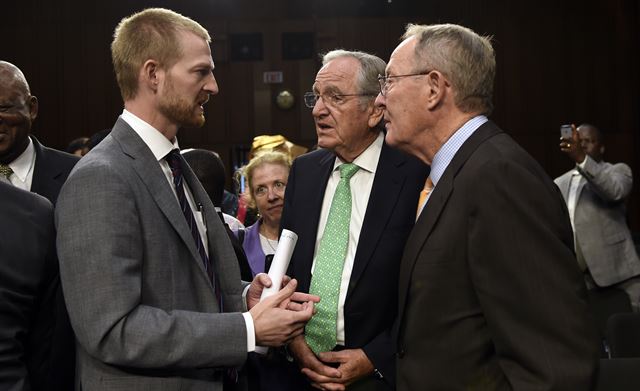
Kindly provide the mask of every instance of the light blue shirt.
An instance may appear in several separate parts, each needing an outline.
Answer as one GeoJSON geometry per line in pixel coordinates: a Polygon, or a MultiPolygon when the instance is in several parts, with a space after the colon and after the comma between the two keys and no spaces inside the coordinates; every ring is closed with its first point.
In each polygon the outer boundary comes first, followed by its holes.
{"type": "Polygon", "coordinates": [[[479,115],[469,120],[450,137],[447,141],[438,151],[434,157],[431,166],[430,176],[433,183],[433,189],[428,195],[424,205],[427,203],[431,195],[435,189],[439,180],[454,157],[460,148],[469,137],[482,125],[489,120],[483,115],[479,115]]]}

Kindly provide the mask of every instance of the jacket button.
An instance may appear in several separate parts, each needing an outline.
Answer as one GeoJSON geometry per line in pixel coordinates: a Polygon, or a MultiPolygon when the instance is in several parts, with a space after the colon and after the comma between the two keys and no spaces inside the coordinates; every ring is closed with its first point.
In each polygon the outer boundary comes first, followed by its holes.
{"type": "Polygon", "coordinates": [[[404,349],[399,349],[396,354],[397,358],[403,359],[402,358],[404,357],[405,353],[404,349]]]}

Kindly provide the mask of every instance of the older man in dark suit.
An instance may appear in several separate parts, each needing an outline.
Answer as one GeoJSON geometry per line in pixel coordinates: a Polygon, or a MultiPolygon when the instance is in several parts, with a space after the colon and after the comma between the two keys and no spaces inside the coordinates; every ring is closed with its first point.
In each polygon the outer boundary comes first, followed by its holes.
{"type": "Polygon", "coordinates": [[[392,388],[395,374],[394,351],[389,333],[396,311],[398,265],[406,238],[415,220],[415,208],[428,168],[415,159],[387,146],[381,129],[382,111],[373,104],[378,90],[377,75],[384,72],[385,61],[367,53],[336,50],[325,55],[311,92],[305,96],[305,103],[312,109],[320,150],[298,157],[293,164],[286,190],[281,226],[300,235],[291,261],[290,274],[300,280],[300,289],[322,296],[316,314],[306,328],[305,336],[298,337],[288,347],[308,380],[305,387],[312,385],[328,389],[351,389],[384,390],[392,388]]]}
{"type": "MultiPolygon", "coordinates": [[[[43,146],[30,132],[38,113],[38,99],[30,91],[28,83],[21,70],[11,63],[0,61],[0,144],[0,181],[8,182],[16,187],[42,195],[55,205],[61,187],[79,158],[75,156],[43,146]]],[[[73,386],[74,376],[74,339],[61,291],[58,285],[57,298],[49,303],[57,308],[51,315],[57,320],[47,323],[54,328],[55,341],[51,354],[55,369],[47,383],[54,389],[68,389],[73,386]]]]}
{"type": "Polygon", "coordinates": [[[598,357],[598,345],[594,328],[588,314],[584,287],[572,250],[572,235],[567,211],[558,189],[539,165],[519,146],[486,117],[491,111],[495,58],[490,41],[464,27],[456,25],[410,26],[402,42],[391,55],[377,100],[379,107],[384,108],[388,142],[432,165],[419,217],[409,237],[400,268],[399,285],[399,310],[396,327],[398,390],[588,390],[592,388],[598,357]]]}
{"type": "Polygon", "coordinates": [[[33,135],[29,136],[33,123],[38,115],[38,99],[30,93],[30,89],[26,79],[20,69],[11,63],[0,61],[0,103],[3,108],[0,112],[0,169],[4,175],[14,186],[37,193],[45,197],[55,204],[60,190],[71,170],[78,161],[79,157],[43,146],[33,135]]]}

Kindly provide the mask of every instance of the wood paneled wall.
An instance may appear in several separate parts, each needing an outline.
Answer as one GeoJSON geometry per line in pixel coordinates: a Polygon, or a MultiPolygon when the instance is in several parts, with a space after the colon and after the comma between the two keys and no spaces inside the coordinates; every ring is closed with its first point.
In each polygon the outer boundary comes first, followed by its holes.
{"type": "MultiPolygon", "coordinates": [[[[590,122],[606,131],[607,161],[625,161],[640,175],[640,80],[639,76],[640,8],[636,0],[535,1],[527,2],[477,0],[422,1],[398,0],[252,0],[115,1],[107,2],[22,0],[3,6],[3,22],[0,26],[0,59],[12,62],[23,70],[40,102],[40,113],[33,132],[47,145],[63,149],[70,140],[111,126],[122,109],[122,103],[112,70],[109,47],[113,30],[122,17],[150,6],[169,7],[202,23],[213,35],[212,49],[221,93],[211,99],[207,107],[207,124],[201,129],[185,129],[180,134],[181,145],[217,150],[229,166],[233,147],[249,144],[255,134],[280,133],[297,143],[309,146],[315,144],[315,133],[310,113],[301,100],[303,93],[309,90],[319,66],[319,58],[292,61],[282,59],[281,34],[285,32],[314,32],[316,52],[340,48],[365,50],[387,60],[407,22],[428,23],[452,22],[467,25],[479,33],[493,36],[498,66],[492,118],[526,148],[554,178],[572,165],[557,149],[560,124],[590,122]],[[230,34],[262,32],[264,55],[263,61],[231,61],[229,57],[230,34]],[[275,95],[284,88],[292,90],[297,99],[293,109],[285,111],[275,107],[275,95]],[[263,84],[263,71],[283,71],[283,84],[263,84]]],[[[640,230],[640,191],[636,185],[629,206],[632,228],[640,230]]]]}

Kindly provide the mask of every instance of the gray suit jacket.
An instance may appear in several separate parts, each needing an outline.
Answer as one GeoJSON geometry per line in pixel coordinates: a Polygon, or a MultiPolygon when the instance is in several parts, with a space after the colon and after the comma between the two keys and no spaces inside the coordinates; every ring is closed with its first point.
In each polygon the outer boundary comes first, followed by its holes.
{"type": "MultiPolygon", "coordinates": [[[[597,286],[606,287],[640,274],[640,261],[636,253],[626,219],[625,201],[632,189],[633,180],[630,167],[624,163],[612,164],[605,162],[597,162],[588,156],[583,170],[578,167],[581,177],[576,196],[577,200],[574,215],[574,228],[586,263],[597,286]]],[[[555,179],[566,202],[568,198],[572,170],[555,179]]]]}
{"type": "Polygon", "coordinates": [[[57,241],[63,289],[77,341],[77,387],[86,390],[221,390],[224,367],[238,367],[246,360],[247,338],[244,319],[239,311],[243,310],[242,288],[237,261],[227,235],[210,200],[191,170],[184,162],[184,175],[197,203],[202,204],[207,227],[210,255],[221,286],[225,313],[220,314],[213,288],[208,279],[185,219],[174,194],[156,159],[145,143],[122,119],[118,119],[110,135],[78,163],[62,189],[56,209],[57,241]]]}

